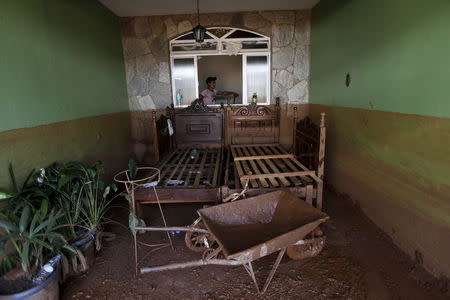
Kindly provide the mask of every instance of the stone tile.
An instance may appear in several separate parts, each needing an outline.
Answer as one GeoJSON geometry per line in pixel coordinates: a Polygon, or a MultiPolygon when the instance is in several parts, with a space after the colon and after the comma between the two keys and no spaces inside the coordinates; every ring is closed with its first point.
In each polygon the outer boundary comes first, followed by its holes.
{"type": "Polygon", "coordinates": [[[181,34],[192,30],[194,26],[192,25],[190,21],[186,20],[179,22],[177,27],[178,31],[178,34],[181,34]]]}
{"type": "Polygon", "coordinates": [[[146,17],[135,17],[134,20],[133,25],[134,23],[134,30],[137,38],[144,38],[152,34],[152,29],[148,21],[148,18],[146,17]]]}
{"type": "Polygon", "coordinates": [[[243,18],[244,26],[245,26],[250,29],[254,29],[256,30],[263,27],[270,26],[271,24],[268,20],[259,14],[257,13],[245,13],[243,14],[243,18]]]}
{"type": "Polygon", "coordinates": [[[151,71],[153,71],[157,62],[154,56],[150,53],[148,54],[137,57],[136,58],[136,70],[138,74],[143,75],[148,73],[151,71]]]}
{"type": "Polygon", "coordinates": [[[295,11],[271,11],[267,12],[261,12],[261,15],[270,21],[275,24],[293,24],[295,21],[295,11]]]}
{"type": "Polygon", "coordinates": [[[159,65],[159,82],[170,84],[170,71],[168,62],[161,62],[159,65]]]}
{"type": "Polygon", "coordinates": [[[133,96],[144,95],[148,94],[148,87],[147,80],[144,78],[140,76],[136,76],[129,82],[128,87],[128,91],[130,96],[133,96]]]}
{"type": "Polygon", "coordinates": [[[277,51],[272,54],[272,68],[275,69],[285,69],[294,63],[294,49],[290,47],[276,48],[274,46],[273,51],[277,51]]]}
{"type": "Polygon", "coordinates": [[[171,17],[167,17],[164,21],[164,22],[166,29],[166,36],[169,40],[170,39],[174,38],[177,34],[177,27],[173,21],[171,17]]]}
{"type": "Polygon", "coordinates": [[[135,58],[131,58],[126,60],[125,61],[125,66],[127,85],[136,75],[136,62],[135,58]]]}
{"type": "Polygon", "coordinates": [[[125,59],[144,55],[151,52],[150,51],[150,50],[145,39],[141,39],[133,37],[126,37],[123,41],[124,53],[125,59]]]}
{"type": "Polygon", "coordinates": [[[288,103],[287,89],[282,86],[276,82],[274,80],[272,83],[272,98],[274,99],[279,96],[281,104],[282,103],[288,103]]]}
{"type": "Polygon", "coordinates": [[[169,59],[169,51],[168,53],[169,47],[169,42],[165,36],[157,36],[147,40],[148,47],[150,48],[150,52],[154,55],[155,58],[161,61],[162,60],[168,61],[169,59]]]}
{"type": "Polygon", "coordinates": [[[292,42],[294,35],[294,25],[290,24],[276,24],[272,26],[272,42],[274,47],[283,47],[287,46],[292,42]]]}
{"type": "Polygon", "coordinates": [[[155,37],[163,35],[166,36],[165,29],[165,24],[161,16],[152,16],[147,18],[150,25],[152,32],[152,36],[155,37]]]}
{"type": "Polygon", "coordinates": [[[289,89],[293,87],[294,83],[294,78],[293,74],[285,70],[281,70],[277,71],[274,77],[274,80],[283,87],[287,89],[289,89]]]}
{"type": "Polygon", "coordinates": [[[308,84],[306,80],[303,80],[298,83],[292,88],[287,91],[287,95],[289,100],[289,103],[307,103],[308,101],[308,84]]]}
{"type": "Polygon", "coordinates": [[[295,51],[294,64],[294,74],[297,79],[302,80],[309,79],[310,64],[309,51],[309,46],[298,46],[295,51]]]}
{"type": "Polygon", "coordinates": [[[170,85],[165,83],[157,82],[153,82],[151,88],[149,92],[155,104],[156,108],[163,108],[169,106],[172,102],[171,92],[170,85]]]}
{"type": "Polygon", "coordinates": [[[305,19],[300,19],[296,21],[295,26],[295,39],[298,45],[309,45],[310,43],[310,30],[311,32],[310,23],[310,19],[308,18],[303,18],[305,19]]]}

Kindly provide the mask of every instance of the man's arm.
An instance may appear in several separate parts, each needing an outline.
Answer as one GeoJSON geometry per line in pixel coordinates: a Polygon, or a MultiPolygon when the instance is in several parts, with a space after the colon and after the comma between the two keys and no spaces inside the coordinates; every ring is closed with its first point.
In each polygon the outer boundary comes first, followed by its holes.
{"type": "Polygon", "coordinates": [[[217,91],[216,95],[217,94],[218,95],[222,95],[226,96],[228,95],[232,95],[236,97],[240,95],[239,94],[235,92],[229,91],[217,91]]]}

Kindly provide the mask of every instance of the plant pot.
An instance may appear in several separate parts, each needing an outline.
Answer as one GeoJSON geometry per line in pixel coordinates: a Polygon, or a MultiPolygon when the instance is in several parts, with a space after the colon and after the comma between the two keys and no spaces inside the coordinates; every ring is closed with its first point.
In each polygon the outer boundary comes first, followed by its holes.
{"type": "Polygon", "coordinates": [[[81,263],[77,264],[73,264],[70,260],[63,268],[63,281],[65,281],[72,277],[78,276],[84,273],[94,264],[96,251],[95,250],[95,239],[94,239],[96,232],[95,228],[88,231],[88,232],[84,234],[82,238],[72,244],[72,246],[76,246],[79,249],[85,260],[86,264],[84,267],[81,263]]]}
{"type": "Polygon", "coordinates": [[[20,299],[43,300],[59,300],[59,291],[58,276],[59,268],[55,268],[53,272],[48,278],[38,285],[28,289],[21,292],[8,295],[0,295],[0,300],[16,300],[20,299]]]}

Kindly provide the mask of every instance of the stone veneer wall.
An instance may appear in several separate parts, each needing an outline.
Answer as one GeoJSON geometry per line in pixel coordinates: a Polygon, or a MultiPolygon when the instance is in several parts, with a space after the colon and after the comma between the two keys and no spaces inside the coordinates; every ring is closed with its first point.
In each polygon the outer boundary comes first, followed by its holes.
{"type": "MultiPolygon", "coordinates": [[[[124,53],[129,102],[129,106],[131,111],[155,109],[166,107],[172,103],[171,94],[170,63],[168,42],[173,38],[192,29],[196,24],[196,15],[175,15],[171,16],[129,17],[121,19],[122,40],[124,53]]],[[[214,26],[223,26],[234,27],[252,30],[271,37],[272,49],[272,99],[279,97],[283,103],[307,103],[309,92],[309,55],[310,33],[310,11],[305,9],[300,11],[277,11],[210,14],[204,14],[200,16],[201,24],[207,27],[214,26]]]]}

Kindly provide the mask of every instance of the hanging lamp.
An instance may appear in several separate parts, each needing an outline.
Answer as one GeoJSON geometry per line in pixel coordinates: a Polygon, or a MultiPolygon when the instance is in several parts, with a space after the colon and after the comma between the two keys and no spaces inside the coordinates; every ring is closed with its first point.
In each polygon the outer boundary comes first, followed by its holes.
{"type": "Polygon", "coordinates": [[[197,11],[198,25],[195,27],[194,27],[192,31],[193,31],[194,38],[197,43],[203,43],[205,37],[206,29],[206,28],[201,25],[200,24],[199,4],[199,0],[197,0],[197,11]]]}

